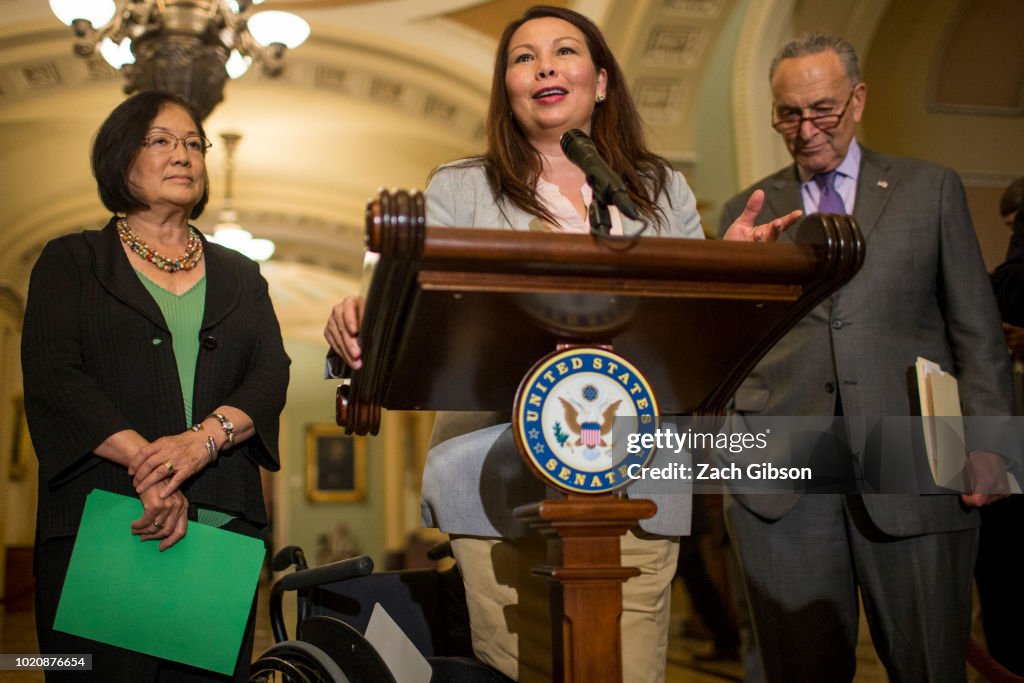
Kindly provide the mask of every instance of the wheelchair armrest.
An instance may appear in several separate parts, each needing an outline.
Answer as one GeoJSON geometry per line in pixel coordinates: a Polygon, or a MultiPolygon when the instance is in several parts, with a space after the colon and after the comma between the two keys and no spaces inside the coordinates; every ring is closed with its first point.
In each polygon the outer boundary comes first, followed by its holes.
{"type": "MultiPolygon", "coordinates": [[[[303,568],[281,578],[272,585],[269,600],[269,613],[272,631],[276,642],[282,642],[288,639],[282,612],[282,597],[284,592],[290,590],[303,591],[316,586],[368,575],[372,573],[374,567],[372,559],[368,556],[361,556],[339,561],[311,569],[303,568]]],[[[275,556],[275,561],[287,552],[290,558],[293,554],[305,565],[301,550],[296,546],[289,546],[275,556]]],[[[307,614],[308,607],[301,600],[297,622],[301,623],[307,614]]]]}
{"type": "Polygon", "coordinates": [[[289,545],[277,552],[274,556],[271,562],[271,567],[273,571],[283,571],[295,564],[297,570],[305,570],[308,566],[301,547],[294,545],[289,545]]]}
{"type": "Polygon", "coordinates": [[[294,572],[281,578],[278,583],[282,590],[302,590],[321,585],[368,575],[373,572],[374,566],[373,559],[366,555],[339,561],[318,567],[294,572]]]}

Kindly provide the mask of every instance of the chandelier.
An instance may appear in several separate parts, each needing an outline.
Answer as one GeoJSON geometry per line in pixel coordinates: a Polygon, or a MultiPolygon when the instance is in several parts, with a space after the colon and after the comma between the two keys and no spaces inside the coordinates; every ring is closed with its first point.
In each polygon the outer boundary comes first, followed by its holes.
{"type": "Polygon", "coordinates": [[[242,136],[238,133],[224,131],[220,136],[226,152],[225,169],[225,194],[223,206],[219,216],[219,221],[213,228],[213,234],[209,240],[240,252],[257,261],[267,261],[275,252],[275,242],[265,239],[255,238],[237,222],[237,214],[233,205],[234,163],[234,155],[242,136]]]}
{"type": "Polygon", "coordinates": [[[74,53],[87,58],[97,51],[115,68],[122,70],[126,80],[124,89],[127,94],[147,90],[163,90],[180,96],[192,104],[203,120],[223,98],[223,88],[227,79],[240,77],[254,60],[261,64],[265,75],[273,77],[282,73],[285,50],[300,46],[310,34],[309,25],[299,16],[283,11],[255,11],[261,0],[49,0],[51,9],[58,18],[73,29],[75,36],[74,53]]]}

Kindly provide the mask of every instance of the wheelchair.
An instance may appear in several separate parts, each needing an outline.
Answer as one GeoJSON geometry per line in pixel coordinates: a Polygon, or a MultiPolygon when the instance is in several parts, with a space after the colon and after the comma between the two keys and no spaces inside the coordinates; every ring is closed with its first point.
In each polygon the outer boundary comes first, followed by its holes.
{"type": "MultiPolygon", "coordinates": [[[[375,604],[380,603],[432,666],[431,683],[508,683],[510,679],[473,658],[464,589],[457,566],[447,570],[407,570],[373,573],[374,566],[371,557],[362,556],[309,569],[301,548],[289,545],[275,555],[270,566],[276,571],[296,568],[273,584],[269,601],[271,629],[276,642],[252,663],[249,683],[394,683],[394,677],[374,647],[363,637],[375,604]],[[296,638],[289,639],[283,617],[282,598],[287,591],[297,592],[296,638]]],[[[433,561],[450,554],[449,544],[439,544],[427,554],[433,561]]]]}

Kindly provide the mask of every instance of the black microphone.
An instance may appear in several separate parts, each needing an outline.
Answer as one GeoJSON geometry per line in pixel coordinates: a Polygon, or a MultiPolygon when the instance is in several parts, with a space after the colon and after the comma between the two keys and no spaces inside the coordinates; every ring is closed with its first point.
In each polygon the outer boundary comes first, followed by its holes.
{"type": "Polygon", "coordinates": [[[572,129],[562,135],[560,145],[568,159],[586,173],[586,180],[591,187],[596,198],[606,204],[617,206],[622,213],[635,220],[641,220],[640,212],[629,196],[624,182],[607,164],[599,154],[592,139],[579,129],[572,129]]]}

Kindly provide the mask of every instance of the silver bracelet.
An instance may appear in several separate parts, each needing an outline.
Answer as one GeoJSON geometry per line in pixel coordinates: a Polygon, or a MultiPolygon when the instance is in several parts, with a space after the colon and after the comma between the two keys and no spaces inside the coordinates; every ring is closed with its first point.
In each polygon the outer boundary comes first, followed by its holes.
{"type": "Polygon", "coordinates": [[[220,413],[214,413],[208,416],[217,419],[220,423],[224,432],[226,440],[224,444],[225,449],[229,448],[233,445],[234,437],[234,425],[227,417],[220,413]]]}
{"type": "Polygon", "coordinates": [[[210,457],[210,465],[217,459],[218,452],[215,440],[213,436],[207,436],[206,446],[207,450],[210,457]]]}

